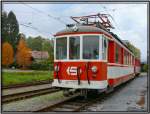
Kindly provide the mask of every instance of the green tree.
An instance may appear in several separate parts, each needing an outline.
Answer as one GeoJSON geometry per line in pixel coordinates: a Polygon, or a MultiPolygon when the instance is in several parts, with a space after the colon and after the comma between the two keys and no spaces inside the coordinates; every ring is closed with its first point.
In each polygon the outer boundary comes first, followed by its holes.
{"type": "Polygon", "coordinates": [[[139,52],[141,51],[129,42],[127,42],[127,45],[130,50],[134,53],[135,57],[140,58],[141,53],[139,52]]]}
{"type": "Polygon", "coordinates": [[[53,44],[52,40],[45,40],[43,44],[43,51],[48,51],[49,55],[49,61],[52,62],[53,62],[54,58],[53,51],[53,47],[52,42],[53,44]]]}
{"type": "Polygon", "coordinates": [[[13,47],[15,52],[16,52],[16,44],[18,40],[17,41],[17,37],[19,32],[19,25],[15,15],[11,10],[8,15],[7,22],[7,26],[8,24],[7,28],[9,41],[7,41],[11,43],[13,47]]]}
{"type": "Polygon", "coordinates": [[[30,36],[27,40],[27,43],[28,47],[32,49],[32,50],[41,51],[42,49],[42,43],[43,41],[41,36],[39,36],[35,37],[35,38],[30,36]]]}
{"type": "Polygon", "coordinates": [[[146,72],[148,71],[148,66],[149,65],[145,64],[143,66],[143,71],[146,72]]]}
{"type": "Polygon", "coordinates": [[[51,62],[53,62],[53,58],[54,60],[53,55],[53,41],[48,39],[46,39],[40,36],[35,37],[35,38],[30,36],[30,37],[26,39],[27,41],[27,43],[28,47],[32,49],[32,50],[41,51],[47,51],[49,54],[49,59],[47,59],[51,62]]]}
{"type": "Polygon", "coordinates": [[[8,35],[8,25],[7,16],[8,18],[7,12],[3,11],[2,14],[2,18],[1,16],[2,20],[2,35],[1,33],[2,37],[2,42],[10,42],[8,35]]]}

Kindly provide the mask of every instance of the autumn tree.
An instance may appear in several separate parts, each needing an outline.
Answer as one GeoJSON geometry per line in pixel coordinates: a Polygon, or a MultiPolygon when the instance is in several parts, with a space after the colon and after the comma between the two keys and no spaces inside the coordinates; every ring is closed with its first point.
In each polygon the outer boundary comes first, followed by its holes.
{"type": "Polygon", "coordinates": [[[14,57],[13,47],[7,42],[6,42],[2,44],[2,65],[3,65],[7,67],[11,64],[12,64],[14,60],[13,56],[14,57]]]}
{"type": "Polygon", "coordinates": [[[18,46],[17,47],[17,56],[16,54],[17,64],[21,66],[22,66],[23,70],[24,69],[32,63],[31,58],[31,52],[30,54],[31,49],[27,47],[26,43],[24,39],[20,39],[19,42],[18,46]]]}
{"type": "MultiPolygon", "coordinates": [[[[26,40],[26,38],[25,34],[21,33],[19,33],[17,37],[16,45],[18,45],[21,38],[22,39],[26,40]]],[[[30,48],[29,45],[28,47],[30,48]]]]}

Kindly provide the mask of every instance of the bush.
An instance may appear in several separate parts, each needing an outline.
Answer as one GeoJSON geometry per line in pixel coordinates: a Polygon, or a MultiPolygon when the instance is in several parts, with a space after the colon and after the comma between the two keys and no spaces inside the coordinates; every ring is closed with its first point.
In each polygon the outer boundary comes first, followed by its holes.
{"type": "Polygon", "coordinates": [[[45,60],[46,61],[34,62],[29,66],[30,69],[35,70],[53,70],[53,64],[45,60]]]}
{"type": "Polygon", "coordinates": [[[141,64],[141,71],[144,72],[148,72],[148,64],[141,64]]]}
{"type": "Polygon", "coordinates": [[[148,65],[146,64],[143,65],[143,70],[144,72],[148,72],[148,65]]]}
{"type": "Polygon", "coordinates": [[[16,68],[14,69],[19,68],[19,66],[16,62],[15,60],[12,65],[11,63],[11,66],[9,67],[14,67],[16,68]]]}

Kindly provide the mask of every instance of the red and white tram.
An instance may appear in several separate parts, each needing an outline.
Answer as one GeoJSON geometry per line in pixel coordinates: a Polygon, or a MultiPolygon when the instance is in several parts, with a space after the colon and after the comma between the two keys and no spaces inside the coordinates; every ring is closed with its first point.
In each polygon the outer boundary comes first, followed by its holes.
{"type": "MultiPolygon", "coordinates": [[[[65,29],[55,34],[54,47],[54,80],[52,84],[52,86],[64,88],[65,89],[70,88],[80,90],[106,90],[106,89],[115,87],[120,84],[125,82],[136,76],[136,74],[140,73],[140,60],[134,56],[134,55],[128,48],[116,35],[101,27],[94,26],[89,24],[80,24],[78,25],[72,26],[65,29]]],[[[101,26],[104,23],[100,23],[101,26]]]]}

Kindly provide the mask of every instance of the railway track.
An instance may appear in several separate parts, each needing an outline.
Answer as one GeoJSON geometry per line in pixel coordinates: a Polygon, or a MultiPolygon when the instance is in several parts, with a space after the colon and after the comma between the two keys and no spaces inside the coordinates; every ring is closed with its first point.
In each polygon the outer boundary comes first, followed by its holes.
{"type": "Polygon", "coordinates": [[[8,103],[14,101],[20,100],[32,97],[37,96],[43,95],[46,94],[56,92],[60,90],[57,88],[43,88],[45,89],[40,89],[36,90],[23,92],[19,93],[11,94],[2,96],[2,103],[8,103]]]}
{"type": "Polygon", "coordinates": [[[104,93],[101,93],[100,97],[91,97],[86,99],[83,97],[79,96],[78,92],[77,94],[75,94],[65,99],[63,99],[63,100],[49,106],[41,109],[36,110],[35,112],[55,112],[64,111],[75,112],[79,111],[86,106],[90,105],[94,103],[99,100],[103,99],[104,97],[104,93]]]}
{"type": "Polygon", "coordinates": [[[115,90],[112,91],[108,93],[107,92],[103,92],[96,95],[97,94],[92,94],[88,96],[91,96],[86,99],[83,97],[78,96],[81,94],[77,93],[67,98],[63,99],[60,101],[43,108],[37,110],[34,112],[58,112],[62,111],[77,112],[84,108],[84,107],[92,105],[92,104],[97,102],[98,101],[102,102],[103,101],[108,97],[109,97],[115,93],[116,92],[117,92],[125,87],[125,85],[131,82],[131,80],[129,80],[128,83],[126,82],[121,85],[116,87],[115,90]]]}

